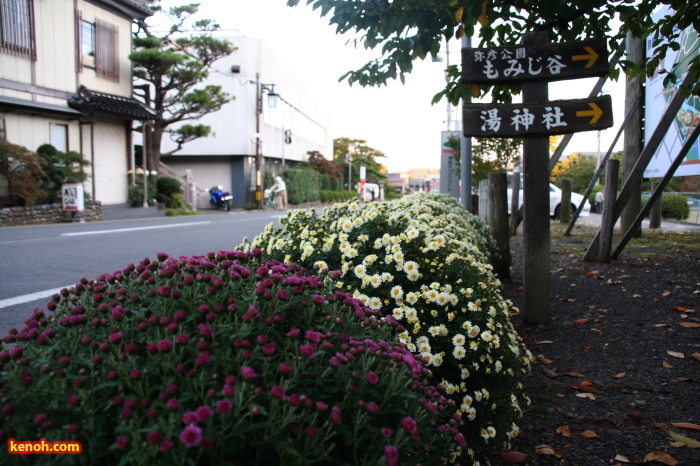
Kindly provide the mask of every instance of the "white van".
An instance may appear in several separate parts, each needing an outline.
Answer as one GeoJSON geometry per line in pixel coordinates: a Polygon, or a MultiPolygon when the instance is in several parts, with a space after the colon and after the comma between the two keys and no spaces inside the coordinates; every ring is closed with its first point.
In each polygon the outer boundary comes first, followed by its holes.
{"type": "MultiPolygon", "coordinates": [[[[550,217],[555,218],[559,218],[559,212],[560,214],[562,193],[561,189],[551,183],[549,184],[550,198],[550,217]]],[[[580,194],[572,192],[571,195],[571,204],[570,211],[572,215],[577,209],[584,197],[580,194]]],[[[507,198],[508,212],[510,215],[510,210],[512,195],[511,182],[513,174],[511,173],[507,174],[508,179],[507,198]]],[[[587,199],[580,214],[583,217],[588,216],[590,212],[590,203],[587,199]]],[[[519,206],[522,206],[523,200],[523,188],[524,182],[522,173],[520,173],[521,178],[519,196],[519,206]]]]}
{"type": "MultiPolygon", "coordinates": [[[[374,194],[374,200],[379,200],[380,194],[379,185],[374,183],[365,183],[364,188],[364,193],[362,197],[364,201],[373,201],[373,192],[374,194]]],[[[359,185],[357,186],[358,194],[360,189],[359,185]]]]}

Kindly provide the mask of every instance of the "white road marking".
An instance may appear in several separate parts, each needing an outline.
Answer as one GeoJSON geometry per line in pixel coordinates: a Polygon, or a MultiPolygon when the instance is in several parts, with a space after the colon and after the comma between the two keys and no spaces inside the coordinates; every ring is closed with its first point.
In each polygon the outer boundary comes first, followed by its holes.
{"type": "Polygon", "coordinates": [[[0,309],[12,306],[34,301],[39,299],[48,298],[55,294],[60,293],[61,289],[73,287],[75,285],[70,285],[55,289],[42,291],[25,295],[7,299],[3,300],[0,300],[0,309]]]}
{"type": "Polygon", "coordinates": [[[60,236],[80,236],[84,235],[107,234],[124,232],[168,228],[172,228],[186,226],[198,225],[202,225],[212,223],[208,221],[203,222],[194,222],[170,225],[163,225],[143,227],[125,228],[121,229],[105,230],[82,232],[65,233],[60,236]]]}

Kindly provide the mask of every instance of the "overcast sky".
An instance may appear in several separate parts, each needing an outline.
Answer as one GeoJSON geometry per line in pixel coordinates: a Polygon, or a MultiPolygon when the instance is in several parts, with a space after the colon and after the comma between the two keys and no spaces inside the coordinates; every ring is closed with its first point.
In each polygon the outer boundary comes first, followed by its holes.
{"type": "MultiPolygon", "coordinates": [[[[338,78],[349,70],[358,68],[379,55],[378,51],[358,49],[345,43],[354,36],[338,36],[325,18],[302,1],[297,8],[286,7],[286,0],[198,0],[201,4],[199,18],[211,18],[216,20],[224,30],[263,40],[278,58],[310,89],[314,90],[330,109],[332,117],[330,130],[332,137],[347,137],[366,140],[368,145],[383,152],[387,157],[384,163],[390,171],[404,171],[414,168],[439,168],[441,131],[447,130],[448,111],[446,100],[431,106],[431,100],[445,85],[444,69],[447,62],[444,45],[442,52],[443,62],[417,61],[404,86],[398,80],[380,88],[363,88],[356,84],[351,87],[345,81],[338,83],[338,78]]],[[[550,83],[550,99],[586,98],[595,83],[594,79],[550,83]]],[[[565,152],[596,152],[598,148],[597,131],[576,134],[565,152]]],[[[624,119],[624,82],[606,84],[603,90],[613,96],[616,126],[624,119]]],[[[616,127],[602,132],[600,149],[604,154],[615,136],[616,127]]],[[[450,44],[449,64],[461,63],[459,40],[450,44]]],[[[183,0],[163,0],[163,7],[191,3],[183,0]]],[[[453,110],[451,131],[455,129],[454,119],[461,119],[459,111],[453,110]]]]}

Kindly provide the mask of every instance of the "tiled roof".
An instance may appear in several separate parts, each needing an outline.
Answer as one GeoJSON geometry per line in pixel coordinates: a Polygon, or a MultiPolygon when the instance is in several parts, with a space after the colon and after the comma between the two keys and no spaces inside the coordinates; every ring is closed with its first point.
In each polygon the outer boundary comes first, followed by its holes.
{"type": "Polygon", "coordinates": [[[78,109],[86,113],[103,113],[120,116],[127,119],[140,120],[152,120],[156,119],[156,115],[154,111],[135,99],[126,97],[92,91],[83,86],[81,86],[77,94],[70,98],[68,102],[71,107],[78,109]]]}
{"type": "Polygon", "coordinates": [[[143,12],[148,14],[152,14],[152,12],[149,7],[147,2],[144,0],[121,0],[123,3],[127,3],[143,12]]]}

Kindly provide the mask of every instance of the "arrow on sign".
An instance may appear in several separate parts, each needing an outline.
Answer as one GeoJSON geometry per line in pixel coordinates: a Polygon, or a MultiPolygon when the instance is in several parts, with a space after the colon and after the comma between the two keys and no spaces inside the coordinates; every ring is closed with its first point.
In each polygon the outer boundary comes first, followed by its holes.
{"type": "Polygon", "coordinates": [[[591,68],[599,57],[599,55],[594,49],[589,46],[584,47],[588,54],[582,55],[573,55],[571,60],[575,61],[588,60],[588,62],[585,66],[585,68],[591,68]]]}
{"type": "Polygon", "coordinates": [[[591,116],[593,117],[588,124],[595,124],[600,118],[603,114],[603,110],[597,105],[593,102],[589,102],[588,105],[592,110],[577,111],[576,114],[577,117],[584,117],[591,116]]]}

